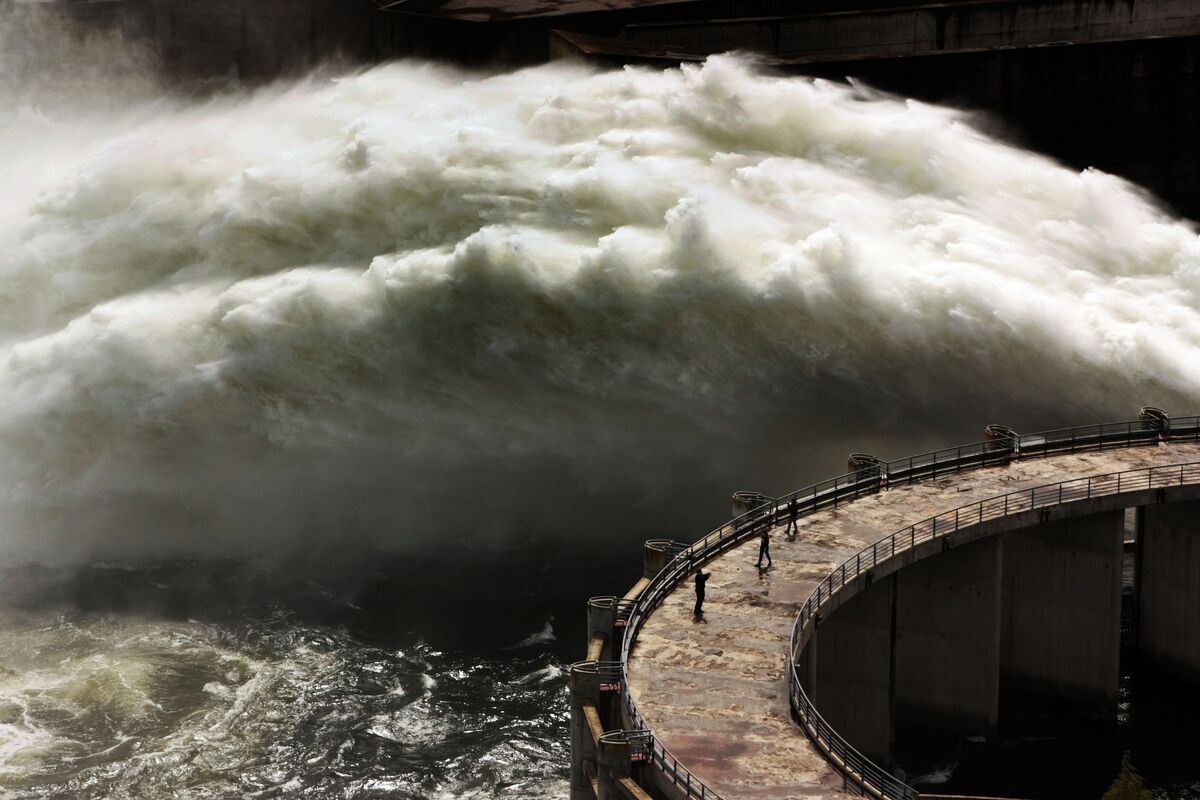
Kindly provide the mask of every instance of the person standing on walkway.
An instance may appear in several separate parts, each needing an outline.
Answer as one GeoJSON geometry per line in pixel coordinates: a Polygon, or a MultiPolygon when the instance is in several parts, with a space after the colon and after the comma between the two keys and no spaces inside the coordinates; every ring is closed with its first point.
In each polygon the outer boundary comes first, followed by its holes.
{"type": "Polygon", "coordinates": [[[705,573],[702,569],[697,571],[695,579],[695,587],[696,601],[694,609],[694,617],[699,618],[703,617],[703,604],[705,597],[705,585],[709,577],[711,577],[711,573],[705,573]]]}
{"type": "Polygon", "coordinates": [[[765,527],[760,537],[760,546],[758,560],[756,567],[762,570],[762,561],[765,556],[768,568],[772,565],[769,547],[770,545],[770,529],[765,527]]]}
{"type": "Polygon", "coordinates": [[[789,541],[793,541],[798,533],[799,529],[798,524],[798,515],[799,509],[797,500],[793,498],[789,503],[787,537],[789,541]]]}

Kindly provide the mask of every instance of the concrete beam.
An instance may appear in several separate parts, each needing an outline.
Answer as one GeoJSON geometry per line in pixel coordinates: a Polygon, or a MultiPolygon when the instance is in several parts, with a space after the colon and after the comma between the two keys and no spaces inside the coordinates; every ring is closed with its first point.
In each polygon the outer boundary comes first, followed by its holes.
{"type": "Polygon", "coordinates": [[[624,28],[622,36],[636,41],[668,44],[689,52],[712,53],[732,49],[744,49],[784,56],[794,54],[905,54],[1036,45],[1051,43],[1075,43],[1160,36],[1194,35],[1200,31],[1196,0],[1160,0],[1117,5],[1108,2],[1064,0],[990,0],[981,2],[915,4],[891,8],[870,8],[739,19],[690,20],[633,24],[624,28]]]}
{"type": "Polygon", "coordinates": [[[1139,545],[1139,633],[1138,656],[1146,666],[1177,678],[1192,680],[1200,678],[1200,502],[1151,505],[1145,507],[1139,545]]]}
{"type": "Polygon", "coordinates": [[[821,624],[805,655],[809,657],[806,679],[812,691],[810,696],[828,723],[852,745],[877,763],[890,764],[893,759],[894,720],[893,665],[893,636],[895,620],[895,580],[887,579],[864,590],[821,624]]]}
{"type": "Polygon", "coordinates": [[[1115,706],[1119,684],[1121,585],[1124,511],[1119,509],[1088,516],[1048,522],[1026,530],[1005,534],[1004,546],[1001,680],[1005,690],[1020,694],[1034,694],[1072,704],[1091,706],[1115,706]]]}
{"type": "Polygon", "coordinates": [[[901,730],[941,730],[963,734],[992,735],[998,724],[1001,627],[1002,538],[992,537],[921,561],[896,574],[897,605],[895,650],[896,672],[896,727],[901,730]]]}

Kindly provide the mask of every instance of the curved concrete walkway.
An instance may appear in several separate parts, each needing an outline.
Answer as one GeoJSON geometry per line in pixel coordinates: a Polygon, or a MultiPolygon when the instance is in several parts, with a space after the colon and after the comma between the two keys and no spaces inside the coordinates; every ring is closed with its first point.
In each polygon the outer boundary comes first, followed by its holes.
{"type": "Polygon", "coordinates": [[[993,496],[1073,478],[1159,465],[1200,461],[1200,444],[1186,443],[1058,456],[958,474],[892,489],[800,519],[800,534],[789,543],[780,527],[772,533],[773,568],[761,574],[755,567],[759,545],[756,537],[710,563],[704,621],[693,621],[694,590],[690,580],[679,586],[647,620],[637,638],[628,666],[629,689],[649,728],[680,761],[727,800],[842,797],[842,781],[791,720],[785,672],[788,636],[800,606],[823,577],[850,555],[890,533],[934,514],[993,496]]]}

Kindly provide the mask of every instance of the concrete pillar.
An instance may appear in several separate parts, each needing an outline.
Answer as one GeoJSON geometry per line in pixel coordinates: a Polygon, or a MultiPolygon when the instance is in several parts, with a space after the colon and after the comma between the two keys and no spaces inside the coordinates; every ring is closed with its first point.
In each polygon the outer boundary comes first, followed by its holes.
{"type": "Polygon", "coordinates": [[[1143,524],[1139,536],[1139,628],[1138,657],[1141,664],[1175,678],[1190,680],[1200,679],[1200,501],[1144,506],[1143,524]]]}
{"type": "Polygon", "coordinates": [[[570,779],[570,800],[594,800],[591,782],[587,772],[589,767],[595,772],[597,753],[596,743],[587,721],[586,707],[589,703],[594,708],[600,697],[600,676],[593,662],[585,662],[571,666],[570,700],[571,720],[570,726],[571,746],[570,779]]]}
{"type": "Polygon", "coordinates": [[[643,558],[644,571],[642,577],[653,579],[681,550],[686,549],[687,545],[669,540],[656,539],[646,541],[644,545],[643,558]]]}
{"type": "Polygon", "coordinates": [[[1124,511],[1114,511],[1048,523],[1004,536],[1001,680],[1006,692],[1037,695],[1071,705],[1115,706],[1119,682],[1121,588],[1124,511]]]}
{"type": "Polygon", "coordinates": [[[772,498],[758,492],[741,490],[734,492],[731,498],[731,508],[733,517],[736,518],[745,514],[752,510],[773,502],[772,498]]]}
{"type": "Polygon", "coordinates": [[[895,699],[897,728],[903,730],[936,730],[975,735],[992,735],[998,725],[1003,547],[1000,537],[992,537],[924,559],[897,573],[896,582],[895,699]]]}
{"type": "Polygon", "coordinates": [[[861,592],[841,606],[821,623],[807,649],[809,658],[805,673],[810,695],[821,714],[848,742],[878,764],[886,765],[892,762],[894,696],[892,692],[894,604],[895,579],[889,577],[861,592]]]}
{"type": "Polygon", "coordinates": [[[631,748],[622,731],[613,731],[606,734],[601,740],[597,755],[598,793],[597,800],[626,800],[620,786],[620,778],[629,776],[631,771],[631,748]]]}
{"type": "Polygon", "coordinates": [[[589,647],[594,638],[598,636],[603,637],[605,643],[599,654],[589,652],[589,655],[597,655],[596,660],[603,661],[610,661],[615,660],[614,654],[615,648],[615,598],[610,596],[590,598],[587,605],[587,640],[589,647]]]}

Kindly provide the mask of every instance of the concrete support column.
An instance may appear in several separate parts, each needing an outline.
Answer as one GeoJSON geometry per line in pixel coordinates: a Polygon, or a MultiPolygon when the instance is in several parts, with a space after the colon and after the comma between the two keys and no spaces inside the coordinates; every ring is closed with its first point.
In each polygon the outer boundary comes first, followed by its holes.
{"type": "Polygon", "coordinates": [[[1037,695],[1074,705],[1115,706],[1119,684],[1121,585],[1124,511],[1114,511],[1041,524],[1034,528],[1004,535],[1003,590],[1004,594],[1001,653],[1001,679],[1006,691],[1037,695]]]}
{"type": "Polygon", "coordinates": [[[570,700],[571,718],[570,728],[571,744],[570,779],[570,800],[595,800],[592,786],[588,771],[595,773],[597,762],[597,746],[598,724],[597,704],[600,698],[600,675],[593,662],[585,662],[571,666],[570,700]]]}
{"type": "Polygon", "coordinates": [[[606,596],[590,598],[587,605],[587,630],[588,654],[590,659],[598,661],[614,661],[615,619],[615,598],[606,596]],[[604,643],[597,648],[593,648],[591,643],[600,641],[604,643]]]}
{"type": "Polygon", "coordinates": [[[841,606],[820,625],[806,650],[805,680],[809,686],[810,696],[826,720],[852,745],[877,763],[885,765],[892,763],[894,698],[892,690],[895,579],[890,577],[864,590],[841,606]]]}
{"type": "Polygon", "coordinates": [[[731,500],[732,516],[736,518],[753,510],[773,502],[772,498],[758,492],[741,490],[733,493],[731,500]]]}
{"type": "Polygon", "coordinates": [[[960,734],[993,735],[998,725],[1003,547],[1000,537],[993,537],[922,560],[899,572],[896,577],[895,704],[897,729],[950,731],[960,734]]]}
{"type": "Polygon", "coordinates": [[[653,579],[675,556],[680,550],[685,549],[687,545],[668,540],[655,539],[646,541],[644,545],[643,556],[643,578],[653,579]]]}
{"type": "Polygon", "coordinates": [[[1139,536],[1139,627],[1138,658],[1143,665],[1177,678],[1191,680],[1200,679],[1200,501],[1145,506],[1142,526],[1139,536]]]}
{"type": "Polygon", "coordinates": [[[621,778],[628,777],[631,771],[631,750],[629,742],[624,738],[622,731],[614,731],[605,735],[601,740],[597,755],[598,790],[596,800],[626,800],[620,784],[621,778]]]}

